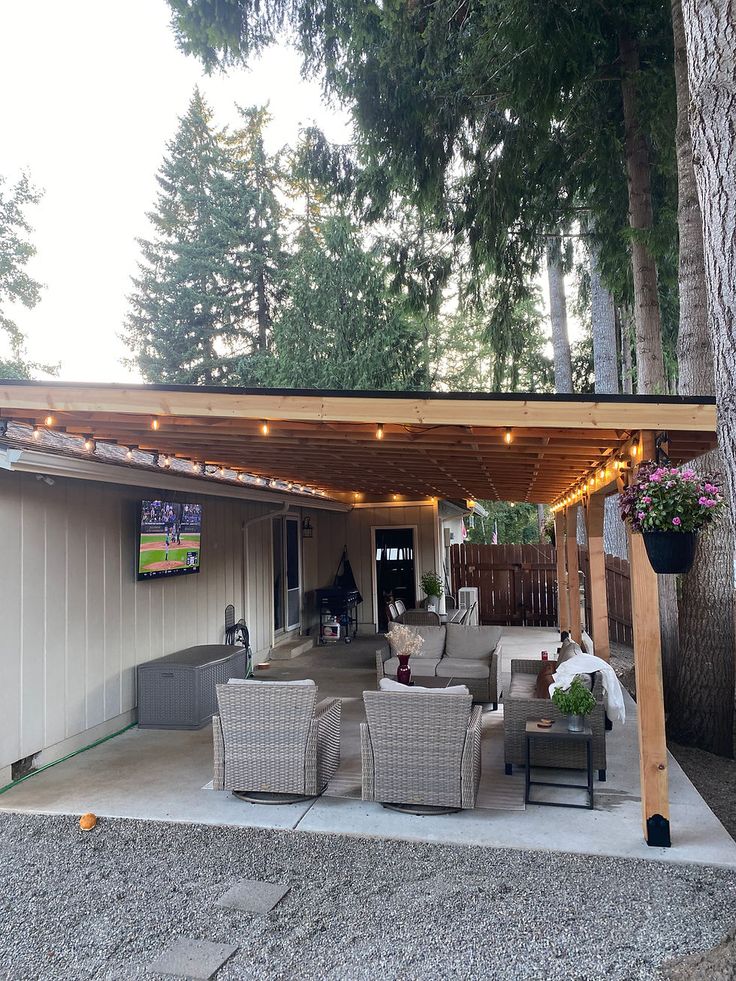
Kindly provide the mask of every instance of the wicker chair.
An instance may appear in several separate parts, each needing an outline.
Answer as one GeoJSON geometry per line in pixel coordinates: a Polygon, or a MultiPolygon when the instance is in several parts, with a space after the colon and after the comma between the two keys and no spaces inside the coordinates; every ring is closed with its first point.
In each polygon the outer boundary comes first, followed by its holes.
{"type": "Polygon", "coordinates": [[[219,714],[213,716],[214,765],[213,789],[230,790],[244,799],[262,803],[281,803],[321,794],[336,771],[340,760],[341,699],[325,699],[317,704],[317,686],[253,681],[240,684],[225,684],[216,686],[219,714]]]}
{"type": "Polygon", "coordinates": [[[424,626],[441,626],[441,620],[439,614],[433,611],[415,609],[411,610],[406,610],[401,616],[400,622],[405,625],[424,626]]]}
{"type": "MultiPolygon", "coordinates": [[[[539,699],[534,697],[534,686],[542,660],[514,659],[511,663],[511,684],[503,699],[505,767],[506,774],[512,774],[513,765],[526,765],[526,721],[545,718],[563,722],[565,718],[550,699],[539,699]]],[[[567,769],[586,769],[586,752],[583,745],[561,740],[548,743],[546,739],[543,745],[534,745],[533,765],[567,769]]],[[[596,699],[596,706],[586,721],[593,731],[592,750],[592,765],[598,772],[599,781],[606,781],[605,713],[601,678],[597,673],[593,686],[593,694],[596,699]]]]}
{"type": "Polygon", "coordinates": [[[468,694],[367,691],[363,695],[367,721],[361,725],[362,781],[362,799],[389,804],[441,807],[451,809],[472,809],[475,805],[480,777],[481,755],[481,706],[472,706],[472,697],[468,694]]]}

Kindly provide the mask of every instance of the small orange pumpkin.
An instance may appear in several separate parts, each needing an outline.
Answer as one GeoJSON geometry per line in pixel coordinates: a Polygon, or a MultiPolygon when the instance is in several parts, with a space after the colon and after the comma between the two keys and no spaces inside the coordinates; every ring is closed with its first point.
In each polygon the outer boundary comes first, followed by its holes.
{"type": "Polygon", "coordinates": [[[97,824],[97,818],[95,814],[91,813],[87,813],[82,815],[79,821],[79,826],[81,830],[86,831],[92,830],[97,824]]]}

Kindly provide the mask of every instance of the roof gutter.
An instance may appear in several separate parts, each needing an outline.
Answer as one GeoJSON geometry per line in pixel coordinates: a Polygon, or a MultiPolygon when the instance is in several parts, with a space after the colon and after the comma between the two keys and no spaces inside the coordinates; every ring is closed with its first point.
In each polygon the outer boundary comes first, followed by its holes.
{"type": "MultiPolygon", "coordinates": [[[[240,500],[268,502],[283,504],[287,491],[278,492],[176,475],[70,457],[31,449],[0,448],[0,468],[16,472],[36,473],[58,478],[79,479],[148,489],[181,491],[186,493],[240,500]]],[[[287,508],[293,506],[311,509],[344,512],[351,510],[350,505],[328,499],[294,493],[286,503],[287,508]]]]}

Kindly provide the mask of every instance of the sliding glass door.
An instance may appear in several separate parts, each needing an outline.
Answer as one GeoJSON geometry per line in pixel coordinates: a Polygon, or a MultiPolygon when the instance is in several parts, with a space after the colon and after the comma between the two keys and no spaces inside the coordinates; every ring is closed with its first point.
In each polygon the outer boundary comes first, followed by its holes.
{"type": "Polygon", "coordinates": [[[300,521],[298,517],[290,515],[273,519],[273,576],[274,598],[274,632],[278,634],[298,629],[300,625],[301,601],[300,521]]]}

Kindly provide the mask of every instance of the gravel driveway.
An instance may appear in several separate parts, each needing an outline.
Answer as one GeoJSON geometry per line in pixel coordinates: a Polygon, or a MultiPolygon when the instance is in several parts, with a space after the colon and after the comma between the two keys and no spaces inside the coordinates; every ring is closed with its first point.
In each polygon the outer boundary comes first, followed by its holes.
{"type": "MultiPolygon", "coordinates": [[[[217,973],[217,979],[475,979],[562,979],[576,981],[656,978],[663,960],[714,946],[736,921],[736,873],[724,870],[585,856],[425,844],[284,832],[106,820],[90,833],[80,833],[73,818],[2,814],[0,818],[0,976],[4,979],[154,979],[145,967],[177,936],[238,944],[238,953],[217,973]],[[219,908],[214,903],[232,884],[245,877],[287,883],[292,889],[273,911],[262,916],[219,908]]],[[[565,815],[552,812],[549,835],[565,815]]]]}

